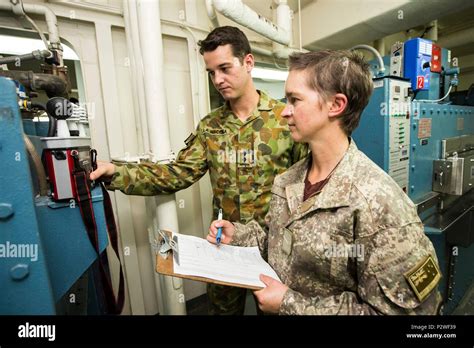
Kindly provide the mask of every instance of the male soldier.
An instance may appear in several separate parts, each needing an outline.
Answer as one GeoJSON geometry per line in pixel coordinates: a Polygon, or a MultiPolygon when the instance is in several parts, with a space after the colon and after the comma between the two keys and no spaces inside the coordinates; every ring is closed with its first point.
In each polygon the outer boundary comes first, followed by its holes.
{"type": "MultiPolygon", "coordinates": [[[[200,45],[200,52],[203,56],[207,70],[214,85],[226,101],[225,105],[213,111],[200,122],[195,133],[185,141],[186,147],[179,153],[175,162],[161,165],[153,164],[125,164],[100,162],[97,170],[90,175],[93,180],[103,175],[113,176],[108,189],[118,189],[126,194],[141,195],[169,194],[186,188],[197,181],[209,170],[213,192],[213,211],[216,218],[220,207],[223,211],[223,219],[245,223],[254,219],[263,224],[270,200],[271,194],[270,190],[275,176],[281,173],[307,154],[307,145],[297,144],[292,140],[286,120],[280,115],[286,105],[271,98],[263,92],[255,89],[250,72],[254,66],[254,60],[247,37],[238,28],[226,26],[214,29],[200,45]]],[[[246,290],[242,289],[208,284],[211,314],[244,314],[246,290]]]]}
{"type": "Polygon", "coordinates": [[[361,113],[368,102],[373,86],[368,65],[354,53],[342,51],[322,51],[290,56],[290,71],[285,87],[288,103],[282,115],[287,119],[294,140],[309,143],[311,154],[277,177],[272,188],[272,199],[266,220],[268,229],[263,229],[258,223],[251,222],[246,225],[215,220],[211,225],[208,240],[215,243],[216,228],[223,225],[223,243],[244,246],[259,246],[261,252],[275,270],[282,282],[261,274],[260,279],[267,286],[255,293],[262,311],[284,314],[436,314],[440,303],[440,296],[437,288],[440,276],[435,250],[425,234],[415,206],[394,180],[358,150],[350,135],[358,125],[361,113]]]}

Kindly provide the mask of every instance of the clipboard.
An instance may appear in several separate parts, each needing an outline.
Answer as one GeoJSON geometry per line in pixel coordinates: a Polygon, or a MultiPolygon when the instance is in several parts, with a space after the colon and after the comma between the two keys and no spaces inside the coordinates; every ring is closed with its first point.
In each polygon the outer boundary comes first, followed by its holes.
{"type": "MultiPolygon", "coordinates": [[[[237,283],[227,282],[205,277],[187,275],[183,275],[174,273],[174,267],[175,253],[179,253],[179,241],[176,240],[177,248],[171,248],[166,251],[166,259],[164,254],[159,251],[162,247],[164,243],[161,242],[160,244],[152,243],[153,248],[156,252],[156,272],[163,275],[175,277],[208,283],[216,284],[249,289],[252,290],[259,290],[264,288],[243,284],[237,283]]],[[[164,234],[168,236],[168,240],[172,236],[172,232],[162,230],[162,235],[164,234]]],[[[179,255],[178,258],[179,261],[179,255]]]]}

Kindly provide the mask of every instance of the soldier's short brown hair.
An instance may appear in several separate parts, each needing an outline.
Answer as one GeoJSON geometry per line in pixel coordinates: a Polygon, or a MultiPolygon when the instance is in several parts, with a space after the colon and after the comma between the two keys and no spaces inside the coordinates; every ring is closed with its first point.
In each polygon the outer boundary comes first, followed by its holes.
{"type": "Polygon", "coordinates": [[[309,87],[315,90],[322,96],[323,100],[328,100],[328,98],[337,93],[342,93],[348,98],[348,104],[341,116],[341,126],[347,135],[351,135],[353,131],[359,124],[361,113],[368,103],[370,97],[373,89],[372,78],[368,63],[364,60],[362,56],[354,52],[349,51],[345,51],[321,50],[323,51],[304,53],[297,53],[290,56],[289,61],[289,70],[307,70],[308,74],[307,82],[309,87]]]}
{"type": "Polygon", "coordinates": [[[201,47],[199,51],[202,56],[206,52],[214,51],[217,47],[229,44],[231,45],[232,51],[234,56],[239,58],[242,63],[244,57],[251,52],[250,44],[245,34],[241,30],[236,27],[228,26],[221,26],[223,27],[218,27],[211,31],[205,39],[198,42],[198,46],[201,47]]]}

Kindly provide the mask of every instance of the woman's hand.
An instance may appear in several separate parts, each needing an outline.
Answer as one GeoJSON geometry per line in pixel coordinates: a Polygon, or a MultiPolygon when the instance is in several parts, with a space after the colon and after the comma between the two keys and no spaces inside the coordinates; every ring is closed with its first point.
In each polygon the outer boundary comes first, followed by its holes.
{"type": "Polygon", "coordinates": [[[265,275],[261,274],[260,279],[266,286],[265,288],[260,290],[254,291],[254,294],[257,299],[259,307],[262,311],[270,313],[278,313],[282,301],[285,294],[289,288],[285,285],[279,281],[275,279],[265,275]]]}
{"type": "Polygon", "coordinates": [[[209,233],[207,237],[208,241],[214,244],[217,244],[216,239],[217,234],[218,230],[218,227],[222,227],[221,240],[220,242],[224,244],[230,244],[234,235],[235,227],[232,223],[226,220],[214,220],[211,224],[209,229],[209,233]]]}

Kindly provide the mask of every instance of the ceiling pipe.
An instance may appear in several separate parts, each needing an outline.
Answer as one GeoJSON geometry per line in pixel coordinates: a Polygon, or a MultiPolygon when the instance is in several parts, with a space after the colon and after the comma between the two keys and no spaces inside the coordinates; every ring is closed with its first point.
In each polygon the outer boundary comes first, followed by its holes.
{"type": "Polygon", "coordinates": [[[212,0],[206,0],[205,4],[206,6],[207,14],[213,26],[213,28],[219,27],[220,25],[217,16],[217,14],[214,7],[213,2],[212,0]]]}
{"type": "MultiPolygon", "coordinates": [[[[274,17],[276,20],[277,26],[281,28],[285,31],[291,33],[292,29],[291,10],[287,3],[287,0],[274,0],[274,2],[277,6],[276,10],[274,10],[274,17]]],[[[290,50],[289,48],[274,41],[273,41],[272,45],[272,49],[274,57],[281,59],[287,59],[290,54],[290,50]]],[[[288,43],[288,47],[292,43],[291,36],[290,37],[290,42],[288,43]]]]}
{"type": "Polygon", "coordinates": [[[269,39],[284,45],[289,45],[291,41],[291,37],[290,32],[274,24],[270,21],[257,13],[239,0],[213,0],[214,7],[219,13],[251,30],[252,30],[269,39]]]}
{"type": "Polygon", "coordinates": [[[21,14],[22,10],[26,13],[31,14],[35,14],[44,16],[47,25],[50,48],[56,51],[58,55],[59,66],[63,66],[63,58],[62,54],[63,50],[60,40],[57,22],[57,18],[53,11],[48,7],[43,5],[29,4],[25,4],[21,2],[14,4],[5,1],[0,3],[0,10],[11,11],[16,14],[21,14]]]}

